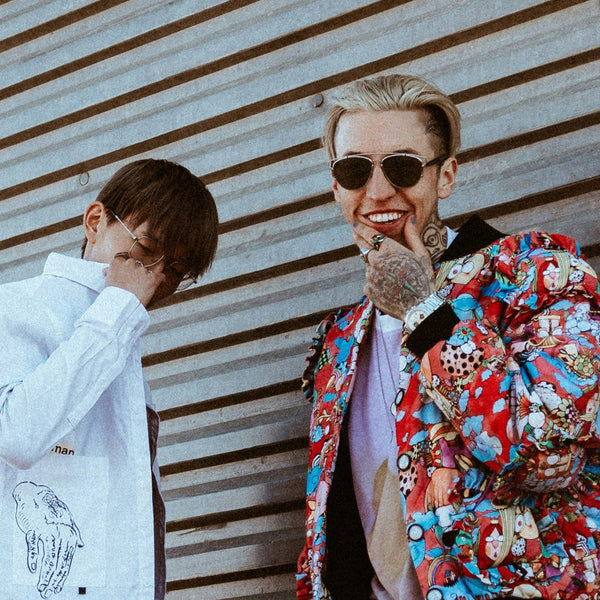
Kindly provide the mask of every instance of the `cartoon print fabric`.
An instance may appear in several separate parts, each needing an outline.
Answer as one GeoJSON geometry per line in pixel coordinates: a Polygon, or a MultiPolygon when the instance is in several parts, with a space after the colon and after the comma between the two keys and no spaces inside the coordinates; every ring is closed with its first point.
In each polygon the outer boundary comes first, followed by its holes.
{"type": "MultiPolygon", "coordinates": [[[[395,403],[400,481],[411,555],[426,600],[481,600],[509,596],[555,600],[587,600],[600,597],[597,548],[600,543],[600,470],[598,428],[600,329],[597,314],[600,292],[596,275],[582,258],[574,240],[538,232],[506,237],[471,255],[436,266],[436,286],[459,319],[449,339],[433,341],[421,360],[403,346],[401,355],[400,385],[395,403]],[[445,502],[434,509],[429,499],[439,493],[438,482],[448,482],[445,502]]],[[[305,388],[314,401],[307,494],[307,543],[299,561],[298,598],[330,598],[321,580],[327,556],[325,511],[335,463],[339,433],[361,339],[369,325],[372,306],[365,298],[358,306],[329,320],[323,327],[322,349],[312,357],[305,388]]]]}

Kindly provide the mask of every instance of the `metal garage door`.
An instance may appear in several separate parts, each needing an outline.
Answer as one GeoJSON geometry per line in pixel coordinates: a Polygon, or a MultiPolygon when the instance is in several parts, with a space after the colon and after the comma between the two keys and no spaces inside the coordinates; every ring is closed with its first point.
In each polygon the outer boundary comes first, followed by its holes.
{"type": "Polygon", "coordinates": [[[124,163],[147,156],[175,159],[203,177],[217,200],[222,228],[214,270],[197,285],[152,310],[153,325],[143,341],[145,370],[163,419],[160,456],[168,515],[168,599],[292,599],[294,563],[302,545],[303,498],[309,409],[298,390],[305,352],[321,315],[361,296],[362,266],[345,224],[332,200],[328,170],[319,142],[325,109],[338,88],[357,78],[397,70],[422,75],[453,96],[462,111],[464,130],[457,189],[441,206],[442,217],[457,226],[475,211],[503,231],[539,228],[575,235],[596,268],[600,267],[599,186],[600,9],[597,0],[411,0],[172,0],[9,0],[0,3],[0,282],[36,275],[50,249],[79,255],[81,213],[111,174],[124,163]]]}

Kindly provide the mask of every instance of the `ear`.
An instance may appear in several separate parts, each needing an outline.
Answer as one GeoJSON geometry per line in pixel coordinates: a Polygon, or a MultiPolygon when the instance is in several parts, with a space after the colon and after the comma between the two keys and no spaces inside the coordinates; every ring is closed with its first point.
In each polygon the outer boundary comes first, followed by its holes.
{"type": "Polygon", "coordinates": [[[335,201],[339,203],[340,202],[339,193],[340,195],[340,190],[339,185],[336,179],[332,177],[332,188],[334,196],[335,201]]]}
{"type": "Polygon", "coordinates": [[[100,226],[105,216],[105,212],[106,210],[102,202],[94,201],[85,210],[83,218],[83,224],[85,236],[89,245],[93,245],[96,242],[100,226]]]}
{"type": "Polygon", "coordinates": [[[440,169],[440,172],[438,180],[437,193],[439,199],[444,199],[450,196],[454,186],[458,167],[457,161],[455,157],[450,157],[445,160],[440,169]]]}

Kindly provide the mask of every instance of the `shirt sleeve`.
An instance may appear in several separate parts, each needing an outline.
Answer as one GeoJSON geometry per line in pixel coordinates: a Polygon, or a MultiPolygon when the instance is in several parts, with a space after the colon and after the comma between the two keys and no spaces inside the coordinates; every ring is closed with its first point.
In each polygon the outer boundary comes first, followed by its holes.
{"type": "Polygon", "coordinates": [[[496,259],[498,271],[495,280],[487,267],[482,270],[485,286],[475,279],[448,302],[458,317],[449,338],[434,343],[422,356],[420,375],[426,390],[462,437],[475,457],[497,473],[499,485],[511,485],[538,492],[569,486],[585,466],[585,449],[598,446],[597,428],[600,331],[595,311],[598,307],[599,293],[596,275],[583,259],[563,251],[547,248],[535,248],[518,252],[516,257],[500,254],[496,259]]]}
{"type": "Polygon", "coordinates": [[[134,346],[149,323],[148,313],[134,294],[116,287],[108,287],[101,292],[93,303],[77,321],[71,337],[65,340],[60,339],[60,325],[49,311],[34,303],[25,312],[22,299],[4,299],[0,317],[0,345],[6,354],[0,364],[0,456],[8,463],[18,468],[25,469],[36,463],[48,450],[75,427],[124,368],[134,346]]]}

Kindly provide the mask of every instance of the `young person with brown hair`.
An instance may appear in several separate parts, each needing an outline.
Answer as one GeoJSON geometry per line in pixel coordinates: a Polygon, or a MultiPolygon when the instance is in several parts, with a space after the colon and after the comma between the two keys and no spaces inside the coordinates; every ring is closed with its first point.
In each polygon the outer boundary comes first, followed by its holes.
{"type": "Polygon", "coordinates": [[[201,181],[183,166],[164,160],[143,159],[120,168],[85,211],[83,221],[85,240],[81,259],[51,253],[40,276],[0,286],[0,345],[6,352],[0,364],[0,526],[3,535],[3,558],[0,562],[0,597],[15,600],[86,597],[92,599],[162,600],[165,594],[164,507],[160,496],[156,458],[158,421],[141,368],[140,337],[150,323],[146,306],[197,280],[210,266],[216,251],[218,218],[214,199],[201,181]]]}

